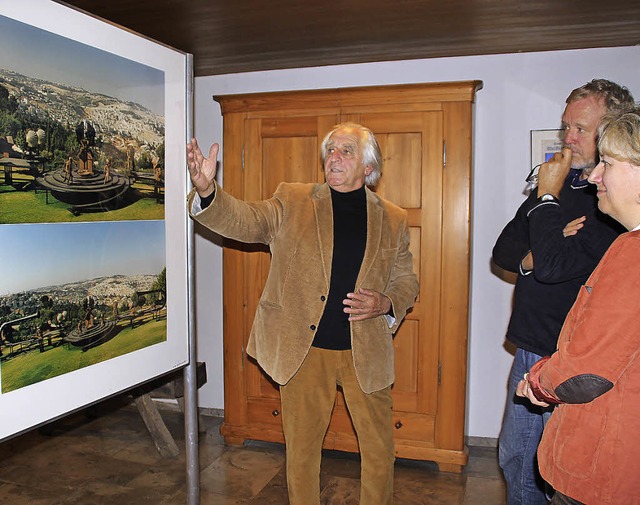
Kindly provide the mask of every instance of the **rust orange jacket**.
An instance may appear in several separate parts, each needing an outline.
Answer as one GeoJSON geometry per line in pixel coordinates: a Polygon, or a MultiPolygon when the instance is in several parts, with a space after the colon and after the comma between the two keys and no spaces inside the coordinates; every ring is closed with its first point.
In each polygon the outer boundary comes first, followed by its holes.
{"type": "Polygon", "coordinates": [[[537,363],[530,371],[529,379],[538,398],[559,403],[546,427],[537,453],[542,476],[558,491],[588,505],[610,504],[623,505],[640,504],[640,231],[633,231],[622,235],[614,242],[581,290],[565,322],[559,338],[557,352],[537,363]]]}

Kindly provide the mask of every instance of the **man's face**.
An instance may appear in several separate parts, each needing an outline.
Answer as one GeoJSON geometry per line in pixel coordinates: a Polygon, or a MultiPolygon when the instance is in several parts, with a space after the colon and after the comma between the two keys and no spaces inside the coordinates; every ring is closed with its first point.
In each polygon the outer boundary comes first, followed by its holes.
{"type": "Polygon", "coordinates": [[[597,164],[597,126],[602,116],[607,112],[602,100],[593,96],[589,96],[567,104],[562,117],[562,124],[564,131],[564,142],[566,146],[571,148],[573,154],[571,168],[582,169],[588,174],[597,164]]]}
{"type": "Polygon", "coordinates": [[[326,147],[326,155],[324,165],[325,178],[328,184],[335,190],[339,192],[348,192],[361,188],[364,184],[364,179],[372,170],[372,166],[364,166],[362,159],[362,142],[359,131],[348,128],[339,128],[330,137],[326,147]]]}

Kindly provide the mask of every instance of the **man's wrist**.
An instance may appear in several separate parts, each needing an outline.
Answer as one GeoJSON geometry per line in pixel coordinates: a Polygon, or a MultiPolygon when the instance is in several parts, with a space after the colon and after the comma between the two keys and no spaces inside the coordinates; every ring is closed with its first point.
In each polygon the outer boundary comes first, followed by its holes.
{"type": "Polygon", "coordinates": [[[556,195],[552,193],[548,192],[546,193],[539,193],[540,195],[537,199],[537,203],[550,202],[559,203],[559,199],[557,195],[556,195]]]}
{"type": "Polygon", "coordinates": [[[202,194],[198,193],[200,197],[200,205],[202,210],[206,209],[213,201],[215,197],[215,185],[211,185],[212,190],[208,192],[207,196],[202,196],[202,194]]]}
{"type": "Polygon", "coordinates": [[[215,185],[212,181],[206,189],[202,191],[198,190],[197,191],[200,197],[203,199],[210,197],[211,195],[215,193],[215,185]]]}
{"type": "Polygon", "coordinates": [[[389,303],[389,309],[384,313],[387,315],[394,316],[393,311],[393,305],[391,300],[388,296],[384,295],[383,295],[389,303]]]}

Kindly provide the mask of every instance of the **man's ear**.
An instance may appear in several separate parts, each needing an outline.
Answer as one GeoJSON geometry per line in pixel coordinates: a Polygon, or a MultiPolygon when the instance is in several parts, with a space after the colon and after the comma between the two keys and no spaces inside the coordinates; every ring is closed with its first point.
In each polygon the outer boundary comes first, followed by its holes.
{"type": "Polygon", "coordinates": [[[364,174],[368,176],[373,170],[373,169],[372,165],[366,165],[364,170],[364,174]]]}

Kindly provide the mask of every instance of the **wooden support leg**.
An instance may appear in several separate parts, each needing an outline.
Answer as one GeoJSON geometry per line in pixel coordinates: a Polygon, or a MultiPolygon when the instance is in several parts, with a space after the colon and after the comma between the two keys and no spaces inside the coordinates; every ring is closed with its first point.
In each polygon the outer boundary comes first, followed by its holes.
{"type": "Polygon", "coordinates": [[[172,436],[168,430],[149,394],[144,394],[135,398],[135,403],[159,452],[162,457],[174,457],[179,454],[179,450],[172,436]]]}

